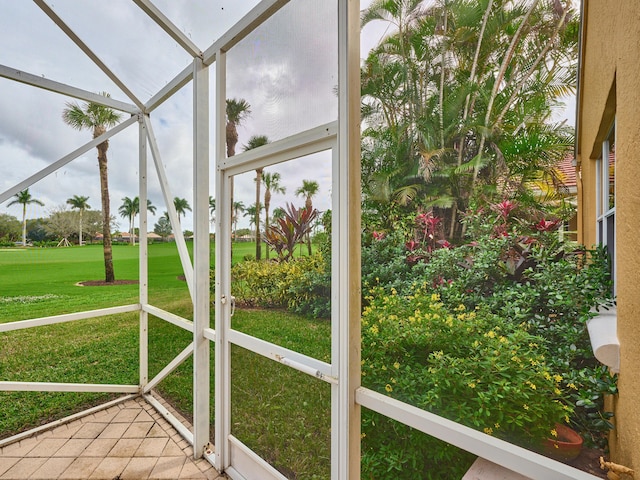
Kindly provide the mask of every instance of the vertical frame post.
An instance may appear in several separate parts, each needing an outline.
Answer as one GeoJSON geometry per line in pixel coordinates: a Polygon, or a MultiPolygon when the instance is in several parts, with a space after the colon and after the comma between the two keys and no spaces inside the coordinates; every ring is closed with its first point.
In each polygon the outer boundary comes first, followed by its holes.
{"type": "Polygon", "coordinates": [[[226,53],[220,49],[216,54],[216,90],[215,97],[216,127],[215,131],[216,159],[216,213],[215,272],[215,434],[215,466],[220,471],[226,470],[230,465],[229,441],[231,420],[231,353],[228,338],[230,326],[231,286],[231,197],[232,193],[231,180],[220,166],[226,157],[226,53]]]}
{"type": "Polygon", "coordinates": [[[209,81],[208,68],[204,66],[202,59],[196,57],[194,61],[193,90],[193,149],[194,223],[194,280],[193,295],[194,317],[193,339],[194,349],[193,355],[194,429],[194,457],[199,458],[203,455],[205,447],[209,442],[210,408],[210,349],[209,340],[204,337],[204,330],[209,328],[210,243],[209,234],[209,81]]]}
{"type": "Polygon", "coordinates": [[[337,397],[338,431],[337,435],[338,451],[337,468],[337,478],[343,480],[356,480],[360,478],[360,408],[355,399],[355,393],[360,384],[361,341],[360,336],[361,292],[361,268],[360,149],[360,0],[338,0],[338,82],[339,102],[337,167],[332,175],[337,176],[338,192],[337,218],[334,225],[338,227],[334,232],[333,242],[337,244],[338,270],[333,272],[333,277],[337,277],[338,299],[338,317],[333,320],[338,321],[339,337],[338,365],[339,379],[337,397]]]}
{"type": "MultiPolygon", "coordinates": [[[[147,233],[148,229],[147,200],[147,135],[145,123],[140,116],[139,123],[139,213],[140,218],[139,223],[139,303],[143,306],[149,303],[148,294],[148,256],[147,233]]],[[[139,357],[139,381],[141,393],[148,382],[148,313],[143,309],[140,310],[139,357]]]]}

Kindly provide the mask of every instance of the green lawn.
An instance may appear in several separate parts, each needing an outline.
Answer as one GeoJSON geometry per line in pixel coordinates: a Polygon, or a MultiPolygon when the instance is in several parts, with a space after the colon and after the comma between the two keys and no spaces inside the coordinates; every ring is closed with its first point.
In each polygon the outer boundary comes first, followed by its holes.
{"type": "MultiPolygon", "coordinates": [[[[232,432],[291,478],[329,478],[330,386],[240,348],[232,350],[232,432]]],[[[0,380],[138,384],[138,313],[131,313],[0,334],[0,380]]],[[[138,286],[79,287],[76,282],[101,279],[103,274],[102,249],[98,244],[83,247],[0,250],[0,323],[138,302],[138,286]]],[[[330,358],[330,325],[328,321],[311,320],[282,311],[238,309],[233,319],[234,328],[326,361],[330,358]]],[[[103,394],[0,392],[0,439],[110,399],[112,395],[103,394]]],[[[149,303],[189,318],[192,311],[186,283],[178,277],[182,274],[175,243],[149,245],[149,303]]],[[[154,376],[191,341],[189,333],[151,316],[149,329],[150,377],[154,376]]],[[[192,364],[189,359],[159,385],[158,390],[188,417],[192,407],[192,364]]],[[[115,279],[138,279],[138,248],[117,244],[114,248],[115,279]]],[[[233,262],[255,253],[255,243],[233,244],[233,262]]],[[[212,415],[213,419],[213,349],[212,345],[212,415]]]]}

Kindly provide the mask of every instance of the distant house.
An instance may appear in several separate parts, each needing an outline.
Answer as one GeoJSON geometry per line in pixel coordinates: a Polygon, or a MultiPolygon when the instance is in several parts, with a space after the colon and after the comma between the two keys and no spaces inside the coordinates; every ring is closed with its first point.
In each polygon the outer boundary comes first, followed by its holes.
{"type": "Polygon", "coordinates": [[[611,368],[618,371],[618,395],[609,403],[614,413],[615,430],[609,436],[612,461],[640,471],[640,254],[638,250],[640,227],[640,129],[640,3],[636,0],[583,0],[582,4],[576,132],[576,164],[579,213],[578,220],[578,240],[588,246],[600,244],[607,248],[611,261],[611,272],[618,306],[611,316],[615,320],[609,330],[615,340],[611,345],[611,368]]]}

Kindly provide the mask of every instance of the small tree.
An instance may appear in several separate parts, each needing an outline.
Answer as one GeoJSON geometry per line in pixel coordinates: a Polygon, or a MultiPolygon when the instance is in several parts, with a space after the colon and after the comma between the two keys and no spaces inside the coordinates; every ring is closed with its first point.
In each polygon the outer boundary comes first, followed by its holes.
{"type": "Polygon", "coordinates": [[[278,219],[276,225],[272,225],[265,233],[265,242],[270,246],[275,249],[281,261],[286,261],[292,258],[297,244],[303,243],[306,235],[311,231],[314,221],[318,215],[318,211],[315,209],[310,210],[306,208],[297,209],[291,204],[287,204],[287,208],[284,212],[284,218],[278,219]]]}
{"type": "Polygon", "coordinates": [[[79,212],[79,245],[83,244],[82,232],[83,230],[83,212],[91,208],[88,204],[87,201],[89,197],[85,196],[74,195],[72,198],[67,199],[66,203],[70,205],[72,209],[77,209],[79,212]]]}
{"type": "Polygon", "coordinates": [[[161,236],[165,242],[168,236],[172,233],[172,229],[170,220],[167,212],[165,211],[158,221],[154,226],[154,233],[161,236]]]}
{"type": "Polygon", "coordinates": [[[21,204],[23,212],[22,225],[22,245],[26,247],[26,208],[28,204],[34,203],[44,207],[44,203],[41,201],[32,197],[28,189],[19,192],[15,195],[15,199],[11,201],[8,205],[9,206],[16,204],[21,204]]]}

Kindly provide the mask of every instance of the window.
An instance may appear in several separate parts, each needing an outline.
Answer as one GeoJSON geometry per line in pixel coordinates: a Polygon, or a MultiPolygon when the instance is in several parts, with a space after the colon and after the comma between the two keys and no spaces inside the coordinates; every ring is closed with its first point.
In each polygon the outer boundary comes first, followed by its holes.
{"type": "Polygon", "coordinates": [[[614,285],[614,295],[615,293],[615,267],[616,263],[615,250],[615,173],[616,166],[615,151],[615,122],[609,134],[602,145],[602,155],[597,161],[596,188],[597,236],[598,243],[606,248],[610,261],[611,275],[614,285]]]}

